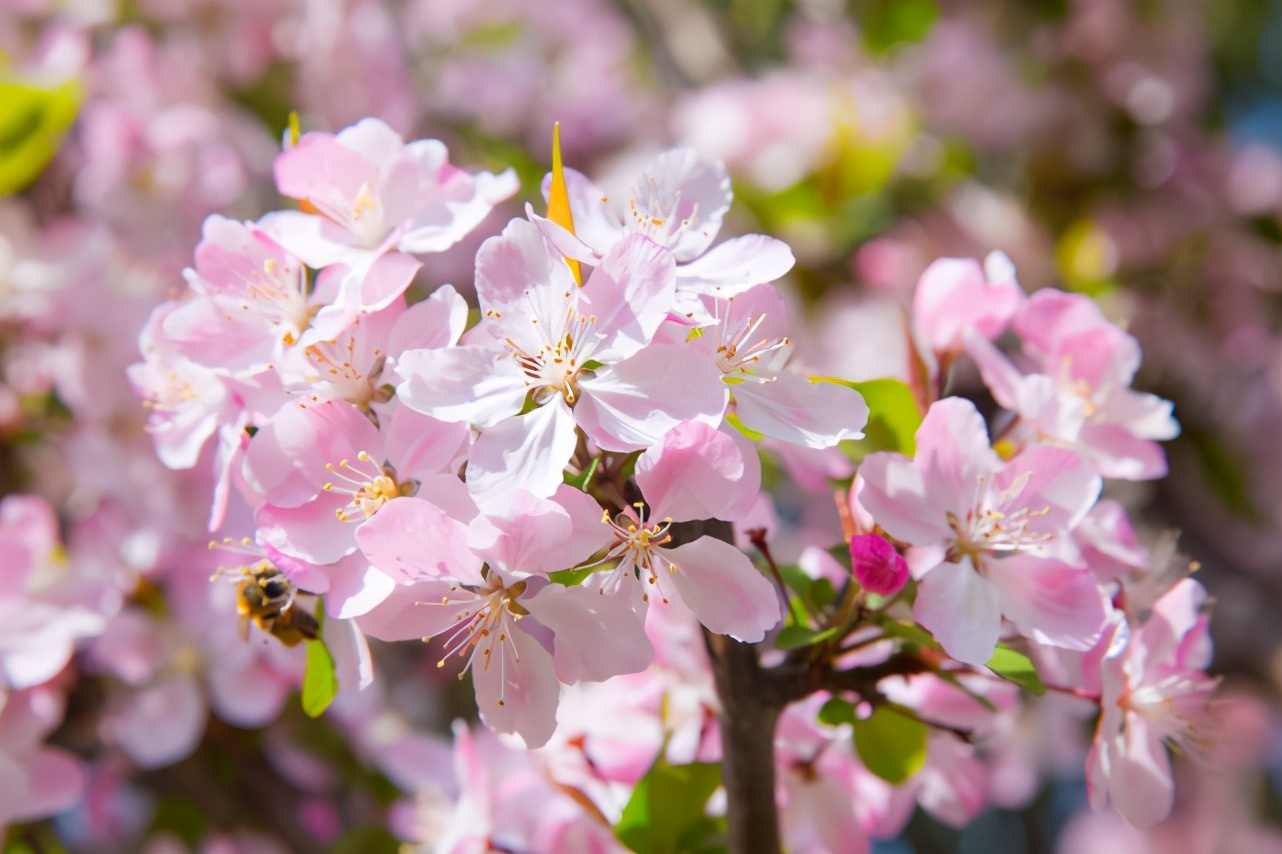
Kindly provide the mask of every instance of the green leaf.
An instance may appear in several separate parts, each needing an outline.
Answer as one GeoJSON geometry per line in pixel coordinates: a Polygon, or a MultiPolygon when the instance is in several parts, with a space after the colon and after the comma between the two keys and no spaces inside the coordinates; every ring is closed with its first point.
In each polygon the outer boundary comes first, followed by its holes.
{"type": "Polygon", "coordinates": [[[776,648],[787,650],[805,647],[815,644],[832,637],[841,629],[840,625],[819,631],[799,625],[786,625],[777,634],[775,640],[776,648]]]}
{"type": "Polygon", "coordinates": [[[837,594],[832,582],[827,578],[812,579],[807,589],[809,599],[821,610],[835,601],[837,594]]]}
{"type": "MultiPolygon", "coordinates": [[[[306,666],[301,695],[302,708],[309,717],[319,717],[330,705],[337,693],[338,687],[335,662],[322,637],[307,641],[306,666]]],[[[316,616],[319,624],[323,624],[323,611],[318,609],[316,616]]]]}
{"type": "Polygon", "coordinates": [[[577,586],[596,571],[609,568],[608,566],[598,566],[581,569],[570,569],[557,571],[547,574],[550,580],[567,587],[577,586]]]}
{"type": "Polygon", "coordinates": [[[878,622],[879,627],[889,636],[897,638],[916,645],[936,650],[943,649],[929,632],[915,624],[905,623],[890,619],[885,619],[878,622]]]}
{"type": "Polygon", "coordinates": [[[401,842],[385,828],[369,825],[361,825],[346,832],[334,842],[328,850],[327,854],[395,854],[402,850],[401,842]]]}
{"type": "Polygon", "coordinates": [[[884,378],[855,383],[844,383],[862,395],[870,410],[869,420],[865,430],[865,439],[852,443],[864,455],[877,451],[896,451],[910,457],[916,453],[915,434],[923,419],[923,415],[909,386],[899,379],[884,378]]]}
{"type": "Polygon", "coordinates": [[[55,86],[41,86],[10,81],[0,81],[0,196],[8,195],[22,189],[34,181],[57,152],[67,131],[75,120],[82,98],[82,90],[79,82],[71,81],[55,86]]]}
{"type": "Polygon", "coordinates": [[[929,729],[925,724],[884,706],[877,706],[868,719],[854,721],[854,741],[858,754],[868,770],[891,784],[901,784],[924,766],[929,729]]]}
{"type": "Polygon", "coordinates": [[[817,716],[819,722],[835,727],[844,724],[856,724],[856,718],[854,706],[850,703],[837,697],[832,697],[820,709],[817,716]]]}
{"type": "Polygon", "coordinates": [[[661,755],[636,786],[615,828],[616,838],[637,854],[682,854],[716,851],[721,822],[705,814],[707,801],[721,783],[720,765],[712,763],[697,763],[685,765],[672,765],[661,755]]]}
{"type": "Polygon", "coordinates": [[[1027,656],[1004,645],[999,645],[986,666],[1004,679],[1015,684],[1037,696],[1045,695],[1046,690],[1032,663],[1027,656]]]}
{"type": "Polygon", "coordinates": [[[577,475],[563,474],[563,479],[565,483],[581,491],[587,492],[587,488],[599,466],[601,457],[597,456],[592,459],[591,463],[587,469],[577,475]]]}
{"type": "Polygon", "coordinates": [[[864,46],[872,54],[883,54],[899,44],[920,41],[928,33],[938,16],[939,10],[935,0],[857,0],[853,6],[854,17],[858,23],[864,46]]]}

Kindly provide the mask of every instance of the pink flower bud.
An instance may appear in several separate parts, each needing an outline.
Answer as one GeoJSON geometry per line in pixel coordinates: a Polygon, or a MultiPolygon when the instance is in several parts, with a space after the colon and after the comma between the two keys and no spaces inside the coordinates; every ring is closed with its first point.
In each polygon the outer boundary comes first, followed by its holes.
{"type": "Polygon", "coordinates": [[[854,576],[859,583],[870,592],[885,596],[896,594],[907,582],[909,575],[908,564],[887,540],[875,534],[861,534],[850,538],[850,549],[854,576]]]}

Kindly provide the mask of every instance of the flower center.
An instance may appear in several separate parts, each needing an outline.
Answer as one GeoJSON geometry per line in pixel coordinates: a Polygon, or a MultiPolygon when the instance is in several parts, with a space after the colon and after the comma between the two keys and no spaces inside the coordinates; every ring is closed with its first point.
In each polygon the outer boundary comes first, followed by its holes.
{"type": "Polygon", "coordinates": [[[722,342],[717,348],[717,363],[726,379],[740,382],[747,380],[763,383],[772,381],[774,377],[772,372],[762,376],[756,376],[757,367],[764,357],[791,346],[790,338],[773,339],[763,338],[752,340],[767,315],[743,318],[733,324],[723,321],[722,328],[722,342]]]}
{"type": "Polygon", "coordinates": [[[351,499],[347,505],[336,510],[337,517],[341,522],[360,521],[370,518],[389,501],[407,494],[408,485],[399,484],[390,466],[378,466],[366,451],[360,451],[357,456],[358,465],[353,465],[344,458],[336,468],[332,463],[326,463],[326,470],[337,475],[341,482],[326,482],[322,488],[328,492],[350,495],[351,499]]]}
{"type": "Polygon", "coordinates": [[[671,529],[672,519],[667,517],[657,523],[646,524],[644,520],[645,503],[639,502],[612,518],[608,510],[603,512],[602,522],[610,527],[618,541],[601,562],[617,560],[617,564],[599,590],[603,594],[608,590],[613,594],[626,576],[644,577],[649,584],[657,584],[662,568],[674,574],[678,568],[666,556],[664,547],[672,541],[671,529]]]}
{"type": "Polygon", "coordinates": [[[574,405],[579,395],[578,380],[602,336],[592,331],[597,317],[582,315],[572,307],[567,308],[559,331],[540,330],[537,316],[529,321],[540,332],[536,346],[529,349],[511,338],[505,339],[525,377],[525,385],[532,389],[537,403],[543,404],[557,394],[561,394],[569,405],[574,405]],[[545,336],[544,331],[553,333],[545,336]]]}
{"type": "MultiPolygon", "coordinates": [[[[480,668],[487,672],[497,652],[498,666],[500,670],[500,689],[498,705],[505,706],[507,652],[512,654],[514,666],[520,663],[519,653],[512,638],[510,622],[514,623],[529,613],[517,600],[526,590],[526,582],[520,581],[505,587],[495,573],[485,573],[488,586],[484,589],[473,589],[468,585],[452,585],[451,592],[465,592],[475,596],[473,607],[459,612],[457,625],[446,641],[446,649],[436,667],[443,668],[447,659],[454,654],[467,660],[457,676],[461,680],[475,662],[478,651],[481,656],[480,668]]],[[[452,602],[447,595],[439,604],[446,607],[452,602]]]]}
{"type": "Polygon", "coordinates": [[[1054,539],[1054,534],[1036,531],[1031,528],[1036,520],[1051,513],[1051,507],[1047,506],[1037,509],[1026,507],[1010,509],[1009,505],[1026,485],[1032,473],[1023,473],[1010,486],[995,496],[984,487],[987,477],[981,475],[978,479],[979,501],[961,517],[950,511],[946,515],[957,540],[949,555],[954,558],[968,556],[979,566],[980,557],[987,552],[1010,552],[1040,548],[1054,539]],[[1008,507],[1005,511],[997,509],[994,505],[1008,507]]]}

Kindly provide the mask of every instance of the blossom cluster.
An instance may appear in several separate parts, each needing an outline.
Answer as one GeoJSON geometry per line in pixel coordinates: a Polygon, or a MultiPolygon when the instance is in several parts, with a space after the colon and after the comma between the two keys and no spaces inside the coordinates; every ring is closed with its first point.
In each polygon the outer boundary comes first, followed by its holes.
{"type": "MultiPolygon", "coordinates": [[[[1168,402],[1130,390],[1139,348],[1086,297],[1046,289],[1026,298],[1006,257],[938,260],[921,278],[910,321],[918,376],[903,388],[919,423],[908,446],[843,454],[842,443],[863,439],[870,411],[854,385],[801,372],[784,301],[773,285],[794,263],[787,245],[760,234],[714,242],[731,198],[723,166],[686,148],[659,154],[621,195],[606,193],[576,171],[556,169],[544,182],[548,216],[529,208],[476,253],[476,311],[449,285],[410,305],[406,298],[423,255],[447,249],[516,188],[511,177],[451,168],[440,142],[405,142],[375,119],[334,134],[311,133],[287,142],[274,167],[280,192],[300,205],[248,223],[210,217],[184,295],[154,311],[132,379],[148,401],[156,445],[169,466],[192,467],[215,440],[213,528],[233,526],[242,499],[254,522],[222,548],[251,556],[233,578],[283,577],[293,610],[315,593],[342,687],[366,689],[373,677],[365,636],[391,641],[439,638],[437,667],[471,674],[482,720],[548,757],[551,778],[592,802],[609,829],[658,751],[687,762],[718,757],[714,694],[697,627],[751,643],[796,628],[854,643],[833,649],[837,673],[860,673],[915,655],[914,664],[850,690],[830,689],[787,711],[777,737],[785,834],[798,850],[835,850],[836,840],[895,835],[917,803],[955,824],[970,820],[989,799],[977,786],[991,757],[977,747],[1020,707],[995,658],[1015,642],[1062,679],[1056,690],[1092,699],[1104,709],[1087,766],[1097,806],[1112,801],[1129,821],[1146,826],[1171,810],[1171,774],[1164,743],[1193,744],[1211,691],[1202,589],[1173,562],[1154,566],[1116,503],[1099,500],[1103,477],[1154,478],[1165,471],[1158,441],[1179,431],[1168,402]],[[763,459],[799,470],[819,468],[846,459],[841,506],[849,569],[816,544],[802,557],[801,570],[840,594],[817,608],[812,628],[783,604],[794,592],[767,577],[740,548],[712,536],[684,537],[682,523],[720,518],[758,540],[763,459]],[[851,734],[885,706],[936,728],[923,765],[901,780],[864,770],[851,734]],[[961,358],[971,358],[1005,413],[996,442],[973,402],[937,394],[961,358]],[[935,657],[912,653],[893,628],[915,623],[928,630],[935,657]],[[1019,368],[993,345],[1008,328],[1023,346],[1019,368]],[[630,680],[631,690],[594,693],[610,679],[630,680]],[[588,750],[601,739],[613,745],[608,756],[588,750]],[[651,720],[621,734],[618,721],[651,720]]],[[[515,831],[487,787],[499,759],[477,765],[475,736],[458,731],[459,795],[451,814],[439,792],[420,805],[419,836],[446,851],[453,836],[521,834],[519,848],[581,831],[582,809],[526,811],[515,831]]],[[[274,621],[258,625],[289,642],[274,621]]]]}
{"type": "Polygon", "coordinates": [[[1268,724],[1250,703],[1210,703],[1207,582],[1231,619],[1217,622],[1221,671],[1266,673],[1268,597],[1241,593],[1276,570],[1278,367],[1275,303],[1281,160],[1268,145],[1207,129],[1204,95],[1232,87],[1210,71],[1234,16],[1208,29],[1198,4],[1070,3],[1052,19],[1005,1],[879,18],[816,3],[775,5],[573,2],[144,0],[129,4],[28,0],[0,9],[0,137],[0,195],[35,178],[27,142],[55,156],[34,186],[0,202],[0,481],[0,847],[218,854],[379,846],[339,836],[375,824],[425,851],[643,849],[650,830],[717,838],[735,806],[717,786],[732,711],[715,676],[719,632],[754,643],[763,673],[791,685],[774,737],[774,794],[788,851],[854,851],[937,822],[962,828],[987,808],[1025,809],[1048,779],[1058,796],[1086,781],[1096,813],[1074,818],[1057,850],[1275,850],[1277,833],[1252,827],[1250,775],[1268,758],[1268,724]],[[559,119],[568,155],[600,178],[554,169],[538,201],[536,156],[559,119]],[[1161,523],[1185,526],[1209,568],[1194,580],[1161,523]],[[306,128],[349,129],[276,139],[291,107],[306,128]],[[1221,777],[1171,757],[1208,752],[1221,777]],[[656,786],[690,808],[664,815],[656,786]],[[537,205],[498,233],[520,197],[537,205]]]}
{"type": "Polygon", "coordinates": [[[781,620],[779,595],[741,551],[709,537],[676,546],[670,528],[689,519],[738,519],[758,497],[761,468],[754,449],[727,420],[777,440],[819,450],[859,436],[868,410],[855,390],[810,380],[794,365],[782,300],[770,284],[792,265],[791,251],[775,239],[753,234],[712,245],[729,203],[729,179],[720,164],[683,149],[661,155],[639,176],[626,199],[611,199],[576,171],[562,174],[571,216],[560,223],[531,212],[485,242],[476,257],[480,321],[468,328],[468,305],[449,285],[410,306],[404,298],[424,255],[448,248],[516,188],[511,175],[469,174],[451,166],[435,140],[406,144],[381,122],[368,119],[336,135],[306,133],[276,159],[277,187],[303,209],[271,213],[252,224],[210,217],[183,298],[158,307],[148,325],[133,380],[147,399],[158,450],[172,467],[192,466],[216,436],[220,486],[212,526],[222,526],[233,487],[253,511],[254,531],[242,534],[253,557],[270,562],[302,592],[324,595],[326,616],[352,625],[357,648],[334,653],[362,669],[364,634],[385,640],[445,637],[441,667],[455,654],[472,674],[484,720],[539,747],[552,735],[560,686],[643,670],[652,656],[642,628],[647,607],[683,601],[710,630],[757,642],[781,620]],[[556,573],[595,569],[583,584],[555,580],[556,573]],[[630,488],[618,476],[625,465],[633,473],[630,488]]]}

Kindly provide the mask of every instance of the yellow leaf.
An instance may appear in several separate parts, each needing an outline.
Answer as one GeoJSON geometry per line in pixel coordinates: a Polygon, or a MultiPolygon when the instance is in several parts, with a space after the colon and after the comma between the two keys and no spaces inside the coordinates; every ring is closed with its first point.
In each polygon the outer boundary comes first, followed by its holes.
{"type": "MultiPolygon", "coordinates": [[[[554,123],[552,162],[552,176],[549,197],[547,217],[573,234],[575,233],[562,160],[560,141],[559,122],[554,123]]],[[[583,284],[581,265],[577,260],[566,258],[567,262],[576,281],[579,285],[583,284]]]]}

